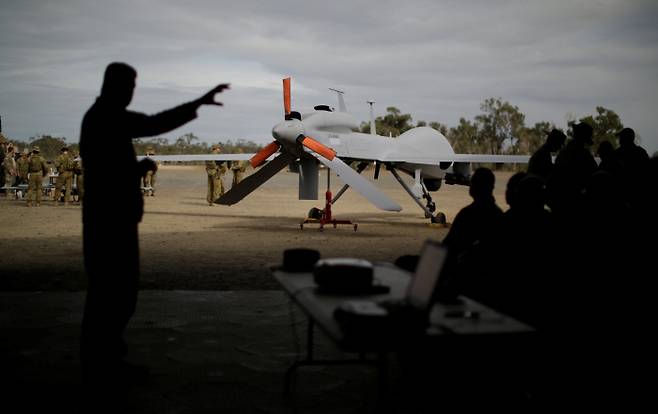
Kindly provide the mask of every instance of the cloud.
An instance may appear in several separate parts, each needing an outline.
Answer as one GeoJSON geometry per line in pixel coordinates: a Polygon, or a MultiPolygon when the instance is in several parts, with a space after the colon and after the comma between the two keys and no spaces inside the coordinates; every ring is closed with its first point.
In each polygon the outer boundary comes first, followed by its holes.
{"type": "Polygon", "coordinates": [[[129,62],[139,70],[138,87],[132,108],[152,113],[195,97],[218,82],[231,82],[233,88],[222,97],[227,105],[217,112],[202,110],[198,119],[183,128],[206,140],[229,137],[269,141],[271,126],[281,118],[281,77],[293,76],[293,104],[305,110],[323,102],[335,106],[336,98],[327,88],[345,89],[347,106],[360,121],[368,118],[367,99],[375,99],[378,114],[393,105],[419,119],[455,125],[460,117],[470,118],[478,113],[481,100],[497,95],[524,110],[529,122],[547,120],[564,125],[566,114],[588,115],[600,104],[616,111],[645,138],[644,143],[652,152],[658,150],[658,137],[652,137],[658,87],[658,30],[655,25],[658,5],[651,1],[594,0],[560,1],[360,1],[305,2],[295,1],[206,1],[142,0],[94,2],[67,0],[54,1],[5,1],[0,12],[0,108],[6,135],[24,139],[35,133],[61,133],[76,142],[81,116],[98,92],[105,64],[116,60],[129,62]]]}

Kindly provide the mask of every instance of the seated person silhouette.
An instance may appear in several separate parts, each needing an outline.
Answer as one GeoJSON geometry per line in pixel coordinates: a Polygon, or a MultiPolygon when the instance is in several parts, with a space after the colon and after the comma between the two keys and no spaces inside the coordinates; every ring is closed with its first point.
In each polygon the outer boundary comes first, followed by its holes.
{"type": "Polygon", "coordinates": [[[439,300],[446,301],[453,299],[459,293],[467,292],[468,279],[473,267],[478,261],[474,259],[478,254],[479,245],[482,239],[499,228],[504,213],[496,203],[493,193],[495,182],[495,176],[491,170],[482,167],[475,170],[471,179],[469,193],[473,199],[472,203],[460,210],[443,242],[448,249],[448,258],[445,269],[446,273],[437,292],[439,300]]]}

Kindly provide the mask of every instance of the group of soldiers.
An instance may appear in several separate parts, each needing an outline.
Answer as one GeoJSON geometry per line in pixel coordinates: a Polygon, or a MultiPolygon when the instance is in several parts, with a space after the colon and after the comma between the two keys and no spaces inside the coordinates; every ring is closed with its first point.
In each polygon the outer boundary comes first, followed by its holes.
{"type": "MultiPolygon", "coordinates": [[[[207,174],[208,189],[206,198],[209,206],[213,206],[216,199],[224,194],[225,190],[223,182],[223,178],[228,169],[226,163],[212,160],[208,160],[205,165],[207,174]]],[[[247,161],[233,161],[229,164],[233,175],[231,188],[238,184],[243,178],[247,165],[247,161]]],[[[218,144],[211,147],[211,153],[216,154],[221,153],[221,148],[218,144]]],[[[243,153],[242,149],[237,148],[237,153],[243,153]]]]}
{"type": "MultiPolygon", "coordinates": [[[[4,175],[4,182],[7,198],[10,194],[10,188],[15,188],[22,185],[27,185],[27,193],[26,198],[28,206],[40,206],[43,197],[44,189],[43,182],[46,177],[50,177],[46,159],[41,154],[38,146],[34,146],[31,151],[26,147],[19,155],[10,143],[5,150],[5,157],[1,164],[4,175]]],[[[57,173],[52,194],[52,201],[56,206],[62,199],[65,206],[71,202],[73,193],[73,183],[76,183],[79,202],[83,197],[83,170],[81,158],[64,146],[61,150],[54,163],[54,167],[57,173]]],[[[232,186],[236,185],[242,180],[248,163],[244,161],[221,162],[208,160],[205,165],[208,179],[207,203],[212,206],[215,200],[223,195],[225,191],[223,180],[226,173],[230,169],[232,173],[232,186]]],[[[142,180],[142,187],[144,195],[154,196],[158,164],[154,162],[155,168],[145,171],[142,180]]],[[[212,154],[221,154],[221,148],[218,144],[211,147],[212,154]]],[[[154,147],[148,147],[146,151],[146,157],[155,155],[154,147]]],[[[244,152],[238,148],[237,153],[244,152]]]]}
{"type": "MultiPolygon", "coordinates": [[[[14,195],[18,197],[18,187],[27,185],[27,193],[26,198],[28,208],[33,205],[40,206],[43,196],[44,189],[43,184],[44,178],[50,177],[46,159],[41,155],[39,147],[35,146],[30,150],[26,147],[20,154],[10,142],[6,147],[2,164],[3,177],[6,197],[9,197],[13,189],[14,195]]],[[[53,201],[56,205],[63,194],[64,205],[68,205],[72,197],[74,178],[78,192],[79,200],[83,198],[83,186],[82,161],[77,155],[70,152],[68,147],[63,147],[55,161],[55,169],[57,173],[52,193],[53,201]]]]}

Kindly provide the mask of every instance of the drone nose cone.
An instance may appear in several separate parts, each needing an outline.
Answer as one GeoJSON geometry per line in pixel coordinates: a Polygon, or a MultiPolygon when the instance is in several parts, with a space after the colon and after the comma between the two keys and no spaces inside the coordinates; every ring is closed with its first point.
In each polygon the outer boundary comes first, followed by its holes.
{"type": "Polygon", "coordinates": [[[278,141],[284,143],[295,143],[298,136],[304,134],[303,128],[300,122],[295,120],[291,120],[280,123],[273,127],[272,132],[272,136],[278,141]]]}
{"type": "Polygon", "coordinates": [[[281,124],[278,124],[274,126],[272,130],[272,136],[277,140],[281,140],[282,138],[282,134],[283,128],[281,124]]]}

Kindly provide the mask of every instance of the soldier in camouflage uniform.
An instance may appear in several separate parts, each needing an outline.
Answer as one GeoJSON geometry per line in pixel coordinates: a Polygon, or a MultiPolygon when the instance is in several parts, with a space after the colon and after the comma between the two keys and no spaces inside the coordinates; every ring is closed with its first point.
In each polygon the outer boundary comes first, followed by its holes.
{"type": "MultiPolygon", "coordinates": [[[[232,161],[231,165],[231,169],[233,174],[232,184],[231,188],[235,187],[243,179],[243,175],[247,167],[247,162],[243,160],[235,160],[237,161],[232,161]]],[[[238,148],[236,152],[242,155],[243,151],[242,148],[238,148]]]]}
{"type": "Polygon", "coordinates": [[[58,173],[53,199],[56,206],[63,186],[65,186],[64,206],[68,205],[71,198],[72,187],[74,168],[75,167],[73,159],[69,153],[69,149],[67,147],[63,147],[60,154],[55,161],[55,166],[58,173]]]}
{"type": "Polygon", "coordinates": [[[76,185],[78,193],[78,200],[81,204],[83,199],[84,193],[84,188],[83,171],[82,160],[80,156],[76,154],[73,154],[74,166],[74,172],[76,185]]]}
{"type": "MultiPolygon", "coordinates": [[[[152,170],[148,170],[143,177],[143,181],[144,195],[154,196],[154,187],[156,182],[157,168],[159,165],[159,163],[155,162],[156,169],[152,170]],[[145,189],[149,189],[148,191],[145,189]]],[[[155,155],[155,150],[152,146],[148,146],[146,150],[146,157],[149,157],[155,155]]]]}
{"type": "Polygon", "coordinates": [[[24,184],[28,184],[29,164],[29,152],[26,146],[17,162],[18,185],[24,184]]]}
{"type": "Polygon", "coordinates": [[[40,155],[39,147],[35,146],[32,151],[32,154],[29,158],[29,180],[28,189],[27,206],[30,207],[32,203],[32,198],[34,197],[37,207],[41,205],[43,177],[48,173],[45,159],[40,155]]]}
{"type": "Polygon", "coordinates": [[[17,175],[17,167],[16,162],[14,156],[14,148],[11,144],[7,147],[7,151],[5,157],[2,163],[4,172],[3,180],[5,188],[5,194],[7,198],[9,198],[10,192],[9,187],[13,187],[16,175],[17,175]]]}
{"type": "MultiPolygon", "coordinates": [[[[225,165],[209,159],[206,163],[206,170],[208,178],[208,182],[207,201],[212,207],[214,200],[224,194],[222,175],[227,171],[225,165]]],[[[214,145],[211,149],[212,154],[218,154],[222,151],[219,145],[214,145]]]]}
{"type": "Polygon", "coordinates": [[[1,127],[0,130],[0,177],[4,177],[4,168],[3,163],[5,158],[6,150],[6,146],[7,142],[1,132],[1,127]]]}

